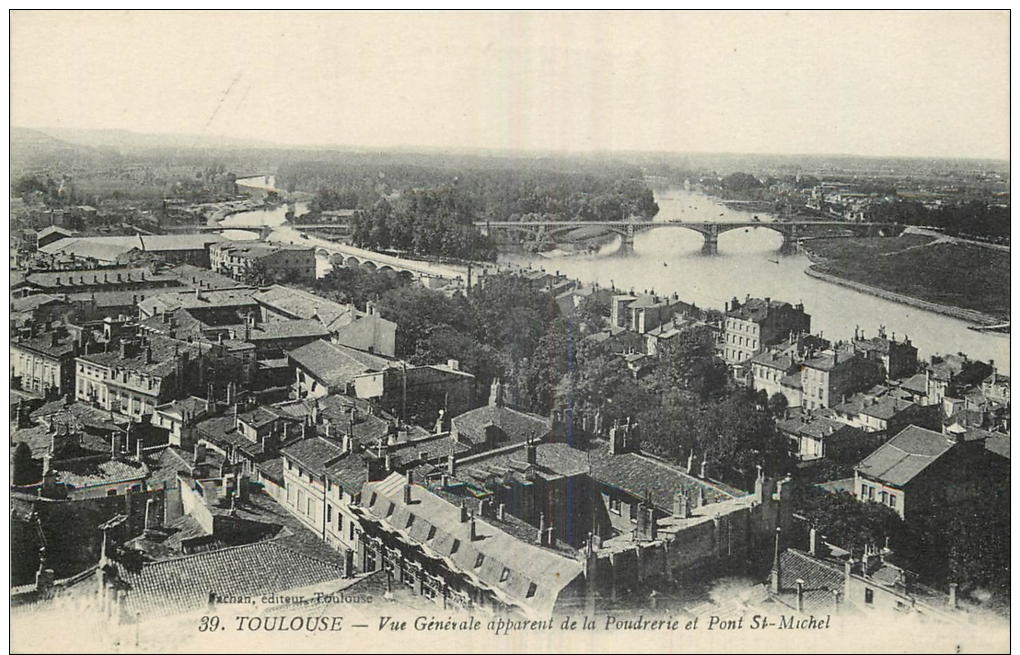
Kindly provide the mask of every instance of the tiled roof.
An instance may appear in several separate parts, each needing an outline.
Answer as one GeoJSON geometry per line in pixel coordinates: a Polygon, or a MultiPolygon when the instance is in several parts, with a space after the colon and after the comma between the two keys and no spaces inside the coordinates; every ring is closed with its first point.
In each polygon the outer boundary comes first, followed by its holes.
{"type": "Polygon", "coordinates": [[[58,482],[70,485],[77,489],[145,478],[150,470],[143,464],[129,461],[111,460],[100,462],[65,460],[54,465],[58,482]]]}
{"type": "Polygon", "coordinates": [[[852,350],[840,349],[838,352],[838,359],[836,351],[826,351],[816,354],[815,356],[805,360],[804,365],[810,368],[825,371],[831,370],[857,356],[852,350]]]}
{"type": "Polygon", "coordinates": [[[411,505],[405,505],[403,498],[405,476],[394,474],[384,480],[365,484],[361,511],[408,543],[418,545],[429,555],[443,560],[455,571],[489,589],[504,602],[520,607],[527,615],[536,618],[550,618],[560,592],[583,573],[582,564],[550,550],[519,540],[500,529],[498,523],[475,518],[476,539],[471,540],[469,523],[460,521],[461,509],[418,485],[411,485],[411,505]]]}
{"type": "MultiPolygon", "coordinates": [[[[503,478],[507,473],[516,472],[521,475],[532,466],[528,464],[526,446],[512,449],[504,449],[470,457],[458,462],[459,477],[466,475],[480,481],[492,476],[503,478]]],[[[533,470],[541,477],[548,479],[586,474],[589,469],[587,453],[561,443],[540,443],[535,446],[536,463],[533,470]]]]}
{"type": "Polygon", "coordinates": [[[349,323],[361,314],[353,306],[335,302],[308,292],[279,285],[274,285],[268,288],[260,289],[254,296],[255,300],[260,304],[270,309],[293,317],[306,319],[317,318],[331,329],[349,323]]]}
{"type": "Polygon", "coordinates": [[[254,341],[295,338],[329,338],[330,332],[316,319],[298,319],[292,320],[271,321],[261,324],[251,331],[250,340],[254,341]]]}
{"type": "Polygon", "coordinates": [[[149,236],[143,235],[139,237],[143,251],[149,252],[205,250],[212,244],[223,241],[224,236],[213,234],[178,234],[174,235],[155,235],[149,236]]]}
{"type": "Polygon", "coordinates": [[[11,301],[11,311],[16,312],[28,312],[33,311],[44,305],[52,303],[59,304],[66,304],[64,300],[59,297],[52,295],[43,293],[39,293],[19,298],[13,298],[11,301]]]}
{"type": "Polygon", "coordinates": [[[258,306],[252,296],[253,290],[249,288],[238,288],[234,289],[201,289],[197,294],[194,290],[184,291],[172,291],[152,296],[138,304],[145,315],[151,315],[179,309],[198,310],[220,308],[246,308],[253,309],[258,306]]]}
{"type": "Polygon", "coordinates": [[[496,445],[502,446],[525,442],[529,439],[543,440],[552,429],[550,420],[540,416],[519,411],[511,408],[488,405],[467,412],[453,418],[452,422],[459,439],[478,445],[483,444],[486,438],[485,429],[490,422],[501,430],[503,440],[496,445]]]}
{"type": "Polygon", "coordinates": [[[904,381],[900,385],[901,388],[919,394],[927,394],[927,377],[923,372],[912,376],[904,381]]]}
{"type": "Polygon", "coordinates": [[[285,457],[293,460],[303,467],[320,476],[324,474],[327,466],[345,453],[342,446],[337,442],[316,436],[298,441],[282,449],[281,454],[285,457]]]}
{"type": "Polygon", "coordinates": [[[317,340],[289,352],[289,357],[314,377],[330,387],[344,386],[352,381],[356,376],[366,373],[380,371],[392,365],[393,361],[321,340],[317,340]]]}
{"type": "Polygon", "coordinates": [[[74,339],[68,332],[58,333],[56,345],[53,344],[53,332],[45,332],[31,338],[11,341],[12,346],[42,354],[57,359],[69,356],[74,353],[74,339]]]}
{"type": "Polygon", "coordinates": [[[857,466],[857,470],[863,475],[897,486],[905,485],[953,447],[953,441],[939,433],[915,426],[909,426],[866,458],[857,466]]]}
{"type": "Polygon", "coordinates": [[[202,608],[208,603],[210,593],[225,596],[255,596],[278,593],[331,581],[342,577],[342,569],[334,564],[316,559],[274,541],[264,541],[258,543],[224,549],[206,553],[145,564],[137,574],[124,569],[122,575],[131,588],[127,598],[127,608],[129,612],[139,611],[148,616],[182,613],[202,608]]]}
{"type": "Polygon", "coordinates": [[[354,495],[362,492],[363,486],[368,480],[369,459],[364,453],[356,452],[347,455],[329,465],[325,471],[327,476],[338,483],[342,490],[349,494],[354,495]]]}
{"type": "Polygon", "coordinates": [[[760,323],[766,319],[770,311],[783,308],[794,309],[790,304],[782,301],[772,300],[767,303],[763,298],[750,298],[737,309],[727,312],[726,316],[760,323]]]}
{"type": "MultiPolygon", "coordinates": [[[[780,594],[773,597],[781,603],[793,608],[797,606],[797,580],[803,580],[803,611],[808,613],[815,612],[832,612],[835,607],[835,592],[843,592],[845,581],[845,573],[838,565],[816,558],[795,549],[788,549],[780,555],[780,594]]],[[[847,604],[841,603],[840,612],[846,608],[847,604]]]]}
{"type": "Polygon", "coordinates": [[[98,352],[80,356],[79,359],[109,368],[121,368],[126,370],[141,371],[153,376],[166,376],[175,370],[177,358],[186,352],[194,360],[202,350],[198,345],[150,334],[146,341],[146,345],[141,347],[136,345],[132,355],[126,358],[122,357],[119,347],[103,352],[98,352]],[[151,351],[151,359],[147,362],[145,356],[146,347],[151,351]]]}
{"type": "Polygon", "coordinates": [[[985,449],[1006,458],[1010,459],[1010,435],[996,434],[985,439],[985,449]]]}
{"type": "Polygon", "coordinates": [[[672,513],[674,496],[678,492],[683,492],[690,498],[696,497],[699,489],[703,490],[706,504],[724,501],[737,497],[736,493],[725,488],[721,485],[701,480],[684,472],[679,468],[649,457],[635,453],[610,454],[605,447],[592,452],[592,476],[600,482],[627,492],[638,498],[644,498],[649,491],[655,506],[668,513],[672,513]]]}

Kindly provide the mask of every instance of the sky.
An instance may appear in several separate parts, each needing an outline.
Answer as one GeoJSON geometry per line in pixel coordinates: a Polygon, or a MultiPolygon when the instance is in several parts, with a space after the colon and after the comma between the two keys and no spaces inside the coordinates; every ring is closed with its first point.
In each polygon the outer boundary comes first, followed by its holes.
{"type": "Polygon", "coordinates": [[[11,121],[18,127],[113,128],[142,132],[232,136],[299,145],[510,149],[566,151],[616,150],[996,158],[1009,158],[1009,12],[556,12],[291,12],[12,12],[11,19],[11,121]]]}

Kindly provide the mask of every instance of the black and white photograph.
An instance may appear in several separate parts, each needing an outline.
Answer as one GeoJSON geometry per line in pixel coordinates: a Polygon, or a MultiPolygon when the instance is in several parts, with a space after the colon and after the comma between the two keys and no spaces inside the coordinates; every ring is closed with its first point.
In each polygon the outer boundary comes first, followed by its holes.
{"type": "Polygon", "coordinates": [[[1010,652],[1010,11],[126,10],[10,10],[9,242],[10,650],[17,653],[338,652],[1010,652]]]}

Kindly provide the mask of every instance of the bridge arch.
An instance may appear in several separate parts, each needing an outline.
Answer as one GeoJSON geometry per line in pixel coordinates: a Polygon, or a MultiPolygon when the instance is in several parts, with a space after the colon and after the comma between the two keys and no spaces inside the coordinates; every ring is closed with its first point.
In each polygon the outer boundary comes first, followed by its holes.
{"type": "Polygon", "coordinates": [[[330,257],[331,252],[323,248],[318,248],[315,253],[316,257],[327,259],[330,257]]]}
{"type": "Polygon", "coordinates": [[[330,255],[328,259],[330,264],[337,266],[343,266],[345,263],[345,259],[342,253],[335,253],[330,255]]]}
{"type": "Polygon", "coordinates": [[[348,256],[345,263],[349,267],[355,267],[360,265],[361,261],[357,258],[353,256],[348,256]]]}
{"type": "Polygon", "coordinates": [[[364,268],[371,270],[377,270],[377,266],[374,262],[367,260],[363,262],[362,262],[361,266],[364,268]]]}

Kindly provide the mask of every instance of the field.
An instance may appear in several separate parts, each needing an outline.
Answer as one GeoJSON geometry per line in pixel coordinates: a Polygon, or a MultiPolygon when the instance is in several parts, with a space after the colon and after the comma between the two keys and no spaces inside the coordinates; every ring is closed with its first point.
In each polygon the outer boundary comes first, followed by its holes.
{"type": "Polygon", "coordinates": [[[1010,307],[1010,270],[1009,253],[964,243],[920,235],[905,235],[897,238],[850,238],[809,240],[805,245],[811,257],[824,272],[856,282],[940,304],[963,308],[1008,318],[1010,307]]]}

